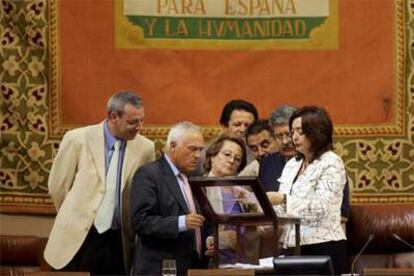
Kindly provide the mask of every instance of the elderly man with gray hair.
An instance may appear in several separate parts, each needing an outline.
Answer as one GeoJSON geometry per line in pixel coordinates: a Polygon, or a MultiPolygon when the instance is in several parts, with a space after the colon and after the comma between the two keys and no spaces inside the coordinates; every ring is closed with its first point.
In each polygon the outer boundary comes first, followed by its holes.
{"type": "Polygon", "coordinates": [[[269,124],[273,131],[275,139],[279,145],[279,151],[270,154],[262,160],[259,169],[259,177],[264,186],[267,191],[278,191],[279,187],[278,179],[280,176],[287,161],[291,158],[296,155],[296,152],[291,137],[289,127],[289,121],[290,117],[297,108],[287,105],[281,105],[272,112],[269,117],[269,124]]]}
{"type": "Polygon", "coordinates": [[[159,159],[140,168],[136,173],[134,177],[131,195],[131,223],[136,236],[136,240],[133,261],[133,275],[161,275],[162,259],[176,259],[177,275],[186,275],[188,269],[206,267],[207,261],[203,253],[204,240],[201,229],[204,223],[204,217],[198,213],[198,209],[189,186],[187,177],[196,167],[201,151],[204,147],[204,139],[199,127],[189,122],[181,122],[172,127],[168,135],[166,148],[167,152],[159,159]]]}

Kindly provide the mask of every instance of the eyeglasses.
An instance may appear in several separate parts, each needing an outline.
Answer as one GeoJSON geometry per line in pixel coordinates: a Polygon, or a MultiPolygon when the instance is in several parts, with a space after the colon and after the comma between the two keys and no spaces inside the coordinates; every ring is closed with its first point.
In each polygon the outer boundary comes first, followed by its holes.
{"type": "Polygon", "coordinates": [[[276,138],[280,140],[287,139],[291,139],[292,137],[292,133],[290,132],[287,132],[283,133],[279,133],[275,135],[276,138]]]}
{"type": "Polygon", "coordinates": [[[234,160],[234,162],[239,163],[241,163],[241,157],[230,152],[226,151],[220,151],[219,153],[223,155],[227,160],[234,160]]]}

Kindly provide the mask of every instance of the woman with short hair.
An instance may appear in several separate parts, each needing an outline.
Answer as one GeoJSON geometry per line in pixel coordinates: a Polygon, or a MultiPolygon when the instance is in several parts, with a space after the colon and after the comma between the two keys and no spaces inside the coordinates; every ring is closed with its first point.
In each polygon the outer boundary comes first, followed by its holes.
{"type": "MultiPolygon", "coordinates": [[[[241,138],[226,134],[222,134],[208,147],[206,154],[206,159],[204,165],[207,177],[219,177],[236,176],[246,164],[246,151],[244,142],[241,138]]],[[[246,195],[248,191],[240,187],[224,186],[222,187],[206,187],[206,193],[207,197],[215,212],[221,214],[242,213],[242,207],[239,198],[246,195]]],[[[219,226],[219,255],[220,263],[236,263],[236,258],[235,250],[236,246],[236,226],[224,224],[219,226]]]]}

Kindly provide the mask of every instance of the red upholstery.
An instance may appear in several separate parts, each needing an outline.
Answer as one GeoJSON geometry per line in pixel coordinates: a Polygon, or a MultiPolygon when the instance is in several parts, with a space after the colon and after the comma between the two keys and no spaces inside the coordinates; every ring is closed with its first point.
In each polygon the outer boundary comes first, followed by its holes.
{"type": "Polygon", "coordinates": [[[47,238],[43,238],[32,236],[20,236],[0,235],[0,275],[23,275],[28,272],[45,271],[50,270],[49,266],[46,263],[43,258],[43,251],[46,244],[47,238]]]}
{"type": "MultiPolygon", "coordinates": [[[[361,271],[364,268],[414,268],[414,253],[412,249],[401,242],[393,238],[391,234],[395,233],[410,244],[414,244],[414,206],[409,204],[390,205],[384,204],[378,204],[374,205],[352,205],[349,220],[347,224],[348,254],[351,263],[355,255],[361,249],[368,238],[369,234],[374,234],[375,238],[371,242],[356,264],[355,272],[361,271]]],[[[47,239],[31,236],[10,236],[0,235],[0,275],[22,275],[26,272],[45,271],[51,270],[43,258],[43,252],[47,239]]],[[[272,255],[269,245],[269,240],[262,240],[262,257],[272,255]]]]}
{"type": "Polygon", "coordinates": [[[414,244],[414,206],[411,204],[377,204],[373,205],[355,205],[351,206],[351,211],[349,220],[347,226],[348,250],[348,255],[350,255],[350,262],[352,262],[353,258],[363,246],[370,234],[374,234],[375,236],[362,255],[358,260],[355,271],[360,271],[361,268],[396,268],[401,267],[403,268],[414,267],[414,252],[410,247],[392,237],[392,234],[396,234],[410,244],[414,244]]]}

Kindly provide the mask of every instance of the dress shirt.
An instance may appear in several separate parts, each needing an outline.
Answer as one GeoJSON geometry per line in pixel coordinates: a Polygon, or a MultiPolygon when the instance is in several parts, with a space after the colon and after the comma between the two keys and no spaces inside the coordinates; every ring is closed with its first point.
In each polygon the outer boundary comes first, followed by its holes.
{"type": "MultiPolygon", "coordinates": [[[[188,202],[185,193],[184,188],[184,184],[180,176],[180,172],[177,167],[173,164],[169,157],[165,154],[164,156],[173,172],[173,173],[176,178],[179,185],[181,191],[186,202],[188,202]]],[[[185,221],[185,215],[182,215],[178,217],[178,228],[179,232],[182,232],[187,230],[186,224],[185,221]]]]}

